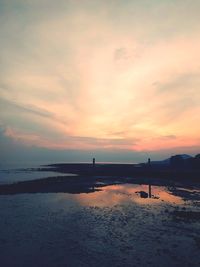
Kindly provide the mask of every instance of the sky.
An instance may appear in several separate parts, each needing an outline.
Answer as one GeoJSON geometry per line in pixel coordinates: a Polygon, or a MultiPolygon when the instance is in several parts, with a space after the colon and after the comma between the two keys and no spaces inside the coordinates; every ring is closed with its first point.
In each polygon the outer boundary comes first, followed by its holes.
{"type": "Polygon", "coordinates": [[[200,109],[200,0],[64,0],[0,0],[0,144],[1,148],[0,159],[27,157],[43,158],[51,156],[51,160],[63,159],[76,161],[87,160],[95,155],[102,161],[134,161],[143,160],[150,156],[159,159],[172,154],[183,153],[196,154],[200,152],[200,125],[199,121],[200,109]]]}

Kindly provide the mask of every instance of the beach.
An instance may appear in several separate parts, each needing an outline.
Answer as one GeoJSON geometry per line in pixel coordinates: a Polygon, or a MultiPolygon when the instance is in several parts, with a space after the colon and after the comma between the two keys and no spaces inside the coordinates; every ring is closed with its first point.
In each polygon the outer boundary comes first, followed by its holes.
{"type": "Polygon", "coordinates": [[[154,185],[152,178],[135,179],[126,177],[117,178],[103,177],[69,177],[65,176],[42,178],[44,174],[41,170],[41,179],[27,181],[19,186],[20,190],[16,192],[16,185],[8,185],[14,192],[8,194],[0,189],[0,227],[1,231],[0,240],[0,257],[2,266],[108,266],[162,266],[200,266],[200,189],[198,183],[165,182],[162,185],[162,179],[154,179],[154,185]],[[34,188],[33,183],[38,184],[41,190],[41,180],[50,191],[39,192],[37,187],[34,193],[27,191],[27,183],[32,183],[31,188],[34,188]],[[74,182],[79,190],[70,193],[67,180],[72,184],[72,179],[79,182],[74,182]],[[57,192],[52,192],[52,188],[60,182],[57,192]],[[149,184],[151,180],[151,197],[149,197],[149,184]],[[143,198],[141,192],[145,192],[148,196],[143,198]],[[96,182],[89,183],[89,179],[96,182]],[[49,181],[54,184],[49,186],[49,181]],[[24,192],[20,191],[24,187],[24,192]],[[82,186],[79,185],[82,180],[82,186]]]}

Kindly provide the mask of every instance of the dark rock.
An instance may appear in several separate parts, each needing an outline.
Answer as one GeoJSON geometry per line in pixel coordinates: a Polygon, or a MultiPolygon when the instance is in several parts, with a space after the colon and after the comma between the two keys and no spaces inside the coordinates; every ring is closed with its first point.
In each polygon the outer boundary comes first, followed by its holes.
{"type": "Polygon", "coordinates": [[[143,198],[148,198],[148,193],[147,193],[144,191],[140,191],[140,197],[143,198]]]}

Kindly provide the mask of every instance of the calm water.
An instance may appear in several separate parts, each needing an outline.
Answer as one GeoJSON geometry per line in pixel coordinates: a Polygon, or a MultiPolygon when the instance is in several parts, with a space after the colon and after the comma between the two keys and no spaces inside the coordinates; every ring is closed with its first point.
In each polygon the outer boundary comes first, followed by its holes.
{"type": "Polygon", "coordinates": [[[69,174],[65,173],[65,174],[57,172],[51,171],[37,171],[37,168],[41,168],[41,165],[34,164],[36,165],[27,164],[22,166],[21,164],[15,164],[17,163],[13,164],[10,164],[4,165],[0,167],[0,184],[11,183],[19,181],[23,181],[35,179],[50,177],[61,176],[69,176],[67,175],[73,176],[73,174],[69,174]]]}
{"type": "Polygon", "coordinates": [[[100,191],[87,194],[69,194],[65,193],[45,194],[27,194],[8,196],[0,196],[0,257],[2,266],[99,266],[170,266],[199,266],[200,260],[198,241],[200,230],[200,223],[196,221],[175,221],[171,213],[175,210],[195,210],[196,208],[193,202],[174,195],[165,187],[152,187],[153,198],[140,198],[140,191],[148,192],[148,186],[124,184],[104,187],[100,191]]]}

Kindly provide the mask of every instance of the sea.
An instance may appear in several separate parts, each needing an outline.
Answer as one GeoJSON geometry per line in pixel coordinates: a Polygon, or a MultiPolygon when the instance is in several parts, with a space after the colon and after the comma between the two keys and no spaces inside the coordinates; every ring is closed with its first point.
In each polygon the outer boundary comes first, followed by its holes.
{"type": "Polygon", "coordinates": [[[66,174],[60,173],[53,171],[49,171],[50,167],[46,165],[53,163],[45,161],[41,162],[36,162],[38,161],[32,162],[29,161],[25,162],[20,162],[14,161],[16,162],[6,162],[0,163],[0,184],[4,184],[16,182],[21,181],[31,180],[49,177],[68,175],[72,175],[70,174],[66,174]],[[43,171],[38,171],[38,168],[43,168],[43,171]],[[49,169],[46,172],[45,169],[45,168],[49,169]]]}

